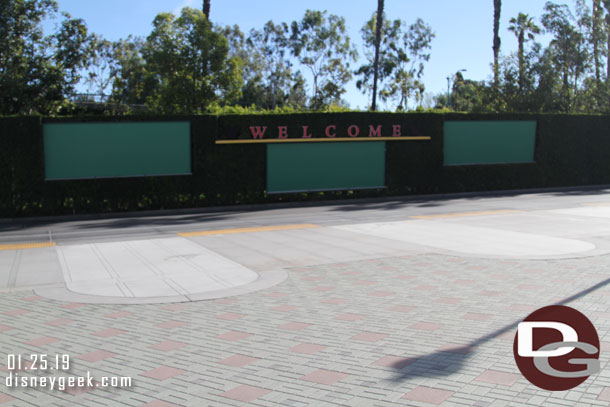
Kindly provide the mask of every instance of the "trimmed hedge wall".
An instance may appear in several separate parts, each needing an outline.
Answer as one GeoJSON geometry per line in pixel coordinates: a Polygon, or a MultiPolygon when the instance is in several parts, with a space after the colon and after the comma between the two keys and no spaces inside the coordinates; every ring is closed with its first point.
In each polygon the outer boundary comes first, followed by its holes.
{"type": "Polygon", "coordinates": [[[0,217],[106,212],[251,203],[392,195],[421,194],[603,184],[610,183],[610,116],[480,114],[350,113],[199,116],[183,117],[100,117],[65,119],[42,119],[38,117],[22,117],[0,118],[0,217]],[[168,121],[172,120],[191,121],[192,176],[179,176],[53,181],[44,181],[43,123],[74,121],[168,121]],[[251,138],[249,126],[268,126],[268,131],[277,133],[277,126],[289,126],[289,137],[301,137],[302,125],[308,125],[310,134],[323,135],[326,125],[337,125],[337,137],[342,137],[348,126],[355,124],[367,129],[369,125],[382,124],[384,131],[397,123],[403,126],[403,136],[431,136],[429,141],[386,141],[386,189],[380,190],[266,195],[266,144],[243,144],[217,145],[214,140],[232,138],[251,138]],[[537,120],[535,163],[450,166],[443,166],[443,125],[445,120],[537,120]]]}
{"type": "MultiPolygon", "coordinates": [[[[40,213],[37,209],[43,205],[45,190],[45,186],[42,180],[44,176],[44,170],[42,158],[43,151],[41,119],[37,117],[25,117],[15,118],[11,117],[0,119],[0,216],[13,216],[21,214],[29,214],[40,213]]],[[[45,213],[53,213],[52,210],[45,213]]]]}

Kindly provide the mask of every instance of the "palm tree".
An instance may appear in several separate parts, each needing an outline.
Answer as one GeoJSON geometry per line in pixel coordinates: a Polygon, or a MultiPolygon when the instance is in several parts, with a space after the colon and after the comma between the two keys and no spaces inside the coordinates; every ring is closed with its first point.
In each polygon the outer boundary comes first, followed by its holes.
{"type": "Polygon", "coordinates": [[[208,20],[209,20],[210,8],[210,1],[212,0],[204,0],[203,5],[203,12],[208,20]]]}
{"type": "Polygon", "coordinates": [[[599,46],[603,31],[601,26],[603,23],[602,17],[603,11],[600,4],[601,0],[593,0],[592,15],[592,33],[593,51],[593,55],[595,70],[595,76],[597,84],[599,84],[601,80],[600,69],[600,48],[599,46]]]}
{"type": "Polygon", "coordinates": [[[534,35],[540,33],[540,29],[529,15],[520,12],[517,18],[511,18],[509,22],[509,30],[515,34],[518,40],[518,53],[519,75],[519,89],[522,90],[524,82],[525,73],[524,45],[526,41],[534,39],[534,35]]]}
{"type": "Polygon", "coordinates": [[[494,7],[493,30],[493,42],[494,64],[493,68],[494,70],[494,85],[497,90],[499,83],[499,56],[501,41],[499,35],[500,18],[501,10],[501,0],[493,0],[494,7]]]}
{"type": "Polygon", "coordinates": [[[375,48],[374,69],[373,89],[372,104],[371,108],[374,112],[376,109],[377,84],[379,73],[379,57],[380,51],[381,33],[383,24],[383,20],[384,0],[378,0],[378,4],[376,26],[375,48]]]}
{"type": "MultiPolygon", "coordinates": [[[[606,29],[608,33],[607,34],[607,38],[606,36],[607,42],[608,50],[610,50],[610,0],[602,0],[602,3],[606,11],[605,22],[606,29]]],[[[606,68],[607,72],[606,77],[606,81],[610,81],[610,51],[608,52],[607,53],[607,59],[606,68]]]]}

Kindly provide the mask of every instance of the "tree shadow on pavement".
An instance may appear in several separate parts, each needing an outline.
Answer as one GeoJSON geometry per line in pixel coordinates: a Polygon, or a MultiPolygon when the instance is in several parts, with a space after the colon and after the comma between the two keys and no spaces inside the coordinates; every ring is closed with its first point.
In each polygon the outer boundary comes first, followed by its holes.
{"type": "MultiPolygon", "coordinates": [[[[73,219],[62,217],[55,219],[51,218],[45,219],[35,219],[31,220],[26,218],[4,223],[0,222],[0,233],[17,232],[23,232],[27,233],[31,230],[51,227],[53,232],[63,229],[80,230],[115,229],[127,229],[137,227],[167,227],[203,224],[209,222],[222,221],[228,219],[231,215],[227,213],[211,213],[176,215],[147,215],[147,216],[135,214],[112,214],[116,217],[107,217],[103,216],[97,217],[89,215],[80,220],[78,216],[73,219]]],[[[46,235],[48,233],[45,228],[41,233],[46,235]]]]}
{"type": "Polygon", "coordinates": [[[573,196],[594,195],[604,195],[609,194],[610,190],[606,188],[600,188],[595,186],[591,187],[585,187],[579,188],[570,188],[565,190],[549,192],[548,194],[554,196],[573,196]]]}
{"type": "Polygon", "coordinates": [[[135,227],[180,226],[213,221],[219,221],[227,219],[229,215],[220,213],[212,214],[205,214],[187,215],[163,217],[129,217],[103,220],[99,220],[92,222],[84,222],[76,227],[79,229],[103,229],[107,228],[114,229],[119,229],[135,227]]]}
{"type": "MultiPolygon", "coordinates": [[[[434,378],[435,377],[444,377],[461,371],[466,361],[470,358],[477,347],[503,334],[516,331],[517,325],[523,320],[517,320],[475,340],[465,345],[449,349],[443,349],[426,355],[399,359],[389,366],[395,370],[393,377],[388,380],[394,382],[400,382],[418,377],[434,378]]],[[[554,305],[565,305],[573,301],[583,297],[609,284],[610,277],[596,284],[573,295],[553,304],[554,305]]]]}
{"type": "Polygon", "coordinates": [[[420,199],[416,200],[413,199],[409,200],[394,200],[382,202],[371,202],[367,203],[357,202],[353,204],[343,204],[335,207],[331,210],[342,212],[349,212],[373,210],[385,210],[390,211],[392,210],[425,207],[438,207],[445,204],[443,200],[430,198],[424,200],[420,199]]]}

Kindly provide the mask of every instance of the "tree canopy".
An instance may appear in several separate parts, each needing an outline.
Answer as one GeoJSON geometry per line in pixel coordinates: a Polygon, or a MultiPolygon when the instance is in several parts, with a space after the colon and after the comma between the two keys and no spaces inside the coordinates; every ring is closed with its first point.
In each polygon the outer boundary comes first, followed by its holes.
{"type": "Polygon", "coordinates": [[[92,54],[91,39],[83,20],[73,18],[67,13],[62,13],[62,19],[56,31],[49,35],[44,35],[41,22],[48,16],[57,14],[58,6],[56,0],[1,0],[0,5],[0,111],[5,114],[30,113],[44,113],[51,114],[59,111],[65,99],[65,95],[72,91],[81,78],[80,71],[89,62],[92,54]]]}
{"type": "MultiPolygon", "coordinates": [[[[424,64],[431,57],[429,52],[434,35],[431,28],[420,19],[408,26],[400,19],[389,21],[384,16],[380,32],[379,69],[378,77],[380,90],[379,95],[381,100],[385,102],[394,101],[398,110],[406,109],[409,98],[414,95],[422,98],[425,87],[421,81],[424,71],[424,64]]],[[[356,82],[357,87],[365,93],[372,93],[373,88],[374,64],[374,51],[377,28],[377,18],[374,14],[361,30],[363,41],[368,52],[366,53],[367,63],[363,65],[355,72],[360,79],[356,82]]]]}
{"type": "Polygon", "coordinates": [[[229,45],[227,39],[220,33],[214,31],[211,24],[202,11],[185,7],[177,19],[172,13],[163,13],[158,15],[153,22],[153,30],[144,43],[142,50],[146,80],[150,83],[146,101],[154,110],[170,113],[186,113],[203,112],[209,104],[223,100],[231,104],[238,100],[242,80],[241,73],[241,61],[237,58],[229,56],[229,45]]]}
{"type": "Polygon", "coordinates": [[[345,18],[334,15],[330,15],[326,12],[307,10],[301,21],[294,21],[291,25],[291,32],[289,44],[293,55],[302,64],[310,70],[313,80],[310,106],[314,108],[318,108],[333,102],[340,102],[341,95],[345,92],[345,86],[352,77],[349,63],[357,61],[357,52],[346,32],[345,18]]]}
{"type": "Polygon", "coordinates": [[[301,18],[286,22],[269,21],[245,33],[237,25],[219,26],[210,15],[210,1],[203,1],[199,9],[184,7],[178,16],[168,12],[157,14],[148,35],[111,41],[89,31],[85,21],[60,12],[57,0],[0,0],[0,114],[70,114],[81,109],[81,101],[124,107],[121,112],[136,109],[168,114],[216,112],[220,109],[292,109],[303,110],[342,109],[349,105],[344,99],[351,82],[372,101],[374,92],[386,110],[421,109],[425,106],[456,111],[509,112],[565,112],[610,113],[610,0],[573,0],[570,5],[546,1],[538,18],[520,12],[510,18],[508,26],[500,26],[502,0],[493,0],[493,15],[488,16],[494,31],[490,35],[493,53],[489,78],[482,80],[467,79],[461,71],[449,76],[450,89],[435,96],[425,92],[424,70],[434,52],[434,29],[415,15],[408,18],[410,25],[398,16],[386,18],[382,0],[373,1],[363,20],[361,32],[362,54],[357,52],[356,43],[349,37],[345,18],[320,10],[307,10],[301,18]],[[500,37],[507,33],[516,37],[517,50],[502,49],[500,37]],[[51,17],[59,22],[48,32],[42,29],[51,17]],[[545,44],[538,42],[544,33],[545,44]]]}

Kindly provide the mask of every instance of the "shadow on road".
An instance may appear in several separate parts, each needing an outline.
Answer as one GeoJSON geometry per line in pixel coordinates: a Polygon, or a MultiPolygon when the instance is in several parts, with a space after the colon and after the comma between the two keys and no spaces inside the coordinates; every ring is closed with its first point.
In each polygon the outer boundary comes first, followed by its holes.
{"type": "Polygon", "coordinates": [[[93,222],[87,222],[77,225],[77,229],[119,229],[137,227],[180,226],[213,221],[219,221],[227,219],[230,215],[217,213],[187,215],[164,217],[148,217],[144,218],[138,217],[121,218],[104,220],[100,220],[93,222]]]}
{"type": "Polygon", "coordinates": [[[363,202],[345,203],[332,209],[335,211],[348,212],[370,210],[390,210],[412,208],[417,208],[438,207],[446,205],[448,200],[459,200],[475,201],[493,198],[508,198],[531,194],[562,197],[563,196],[605,195],[610,193],[610,189],[606,187],[592,186],[583,186],[579,187],[571,187],[552,189],[506,190],[508,191],[486,191],[464,192],[419,196],[406,196],[381,198],[377,201],[371,202],[363,202]]]}
{"type": "MultiPolygon", "coordinates": [[[[77,217],[73,219],[60,218],[56,220],[52,218],[44,219],[25,219],[8,223],[0,223],[0,233],[5,232],[19,232],[24,231],[29,234],[32,229],[38,229],[55,226],[53,233],[57,231],[61,233],[67,230],[76,231],[108,229],[122,229],[150,227],[150,228],[161,227],[170,227],[174,226],[179,227],[193,225],[201,223],[226,220],[236,213],[203,213],[183,215],[152,215],[144,216],[136,214],[119,217],[110,218],[87,216],[84,220],[77,217]]],[[[39,233],[47,234],[46,230],[39,233]]]]}
{"type": "MultiPolygon", "coordinates": [[[[418,377],[424,377],[428,378],[448,376],[452,374],[460,371],[465,363],[469,358],[471,353],[475,351],[477,347],[507,332],[514,332],[519,324],[523,320],[517,320],[471,342],[464,346],[451,349],[437,351],[426,355],[403,359],[395,362],[391,367],[395,369],[394,376],[389,380],[395,382],[399,382],[418,377]]],[[[558,302],[553,305],[565,305],[573,301],[583,297],[609,284],[610,277],[594,285],[558,302]]]]}

